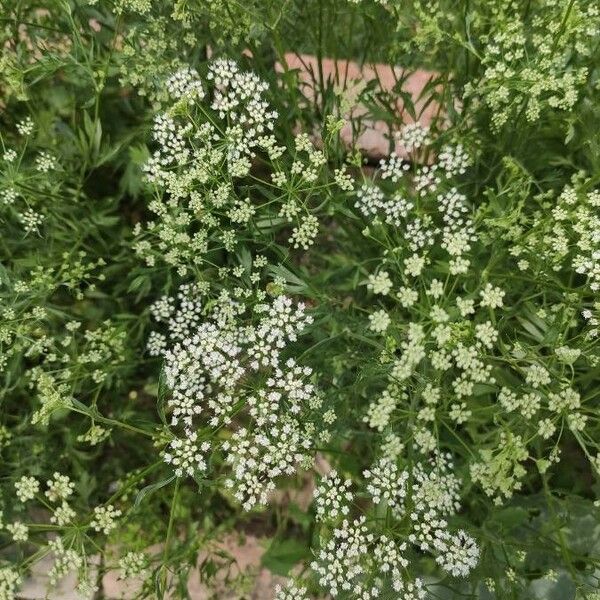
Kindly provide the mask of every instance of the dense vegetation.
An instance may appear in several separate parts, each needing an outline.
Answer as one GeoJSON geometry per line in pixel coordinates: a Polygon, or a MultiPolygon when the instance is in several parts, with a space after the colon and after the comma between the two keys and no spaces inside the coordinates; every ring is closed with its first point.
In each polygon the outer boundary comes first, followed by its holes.
{"type": "MultiPolygon", "coordinates": [[[[231,532],[268,538],[262,565],[288,579],[272,592],[276,600],[319,598],[591,600],[600,598],[600,123],[600,6],[584,0],[101,0],[3,0],[0,16],[0,291],[2,320],[0,324],[0,600],[15,598],[35,563],[50,555],[49,589],[74,572],[81,598],[103,598],[102,575],[110,570],[138,581],[136,598],[188,598],[188,574],[194,571],[210,589],[225,577],[230,559],[218,542],[231,532]],[[323,65],[329,59],[404,66],[396,81],[333,79],[323,65]],[[360,137],[376,121],[384,128],[387,153],[381,160],[361,148],[360,137]],[[424,70],[430,73],[419,95],[406,91],[408,78],[424,70]],[[290,56],[305,62],[305,69],[290,68],[290,56]]],[[[227,579],[229,592],[248,598],[251,581],[227,579]]]]}

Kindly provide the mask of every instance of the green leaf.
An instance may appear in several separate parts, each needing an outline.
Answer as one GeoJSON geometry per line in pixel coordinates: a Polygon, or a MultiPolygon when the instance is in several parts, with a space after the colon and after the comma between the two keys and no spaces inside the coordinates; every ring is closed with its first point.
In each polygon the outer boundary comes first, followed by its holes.
{"type": "Polygon", "coordinates": [[[262,557],[261,564],[273,573],[283,576],[287,576],[293,566],[302,561],[310,556],[310,551],[307,545],[301,540],[291,538],[289,539],[275,539],[262,557]]]}
{"type": "Polygon", "coordinates": [[[291,271],[282,265],[275,265],[269,271],[271,276],[281,277],[285,279],[288,288],[295,293],[310,295],[310,289],[308,285],[291,271]]]}
{"type": "Polygon", "coordinates": [[[523,524],[529,519],[529,513],[524,509],[520,507],[508,507],[498,511],[492,519],[506,530],[514,528],[523,524]]]}
{"type": "Polygon", "coordinates": [[[542,342],[544,338],[544,334],[530,321],[525,319],[520,316],[517,316],[517,319],[521,324],[526,331],[538,342],[542,342]]]}
{"type": "Polygon", "coordinates": [[[169,477],[158,482],[149,485],[141,489],[138,493],[135,499],[134,504],[134,508],[137,508],[141,503],[144,498],[158,490],[166,486],[172,482],[176,477],[174,474],[169,477]]]}
{"type": "Polygon", "coordinates": [[[288,512],[291,519],[300,525],[304,531],[307,531],[310,527],[313,521],[312,515],[304,511],[294,502],[290,502],[288,506],[288,512]]]}

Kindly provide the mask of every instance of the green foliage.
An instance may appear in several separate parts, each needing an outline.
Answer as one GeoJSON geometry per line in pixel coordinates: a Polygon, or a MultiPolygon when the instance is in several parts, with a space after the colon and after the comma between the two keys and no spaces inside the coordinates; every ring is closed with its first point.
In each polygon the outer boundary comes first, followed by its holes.
{"type": "Polygon", "coordinates": [[[584,0],[286,0],[282,1],[4,0],[0,18],[0,370],[0,600],[15,598],[36,564],[50,554],[49,590],[73,571],[81,597],[102,597],[102,578],[108,571],[135,582],[132,598],[187,598],[188,579],[197,578],[214,593],[250,597],[255,572],[238,573],[234,550],[224,540],[258,537],[264,551],[256,565],[289,580],[271,595],[278,600],[313,598],[450,598],[567,600],[600,598],[599,428],[600,334],[600,9],[584,0]],[[359,83],[327,75],[327,59],[403,65],[395,85],[376,77],[359,83]],[[379,163],[361,148],[361,135],[379,120],[389,152],[379,163]],[[420,68],[431,73],[418,98],[407,90],[407,81],[420,68]],[[289,68],[290,55],[305,64],[303,70],[289,68]]]}

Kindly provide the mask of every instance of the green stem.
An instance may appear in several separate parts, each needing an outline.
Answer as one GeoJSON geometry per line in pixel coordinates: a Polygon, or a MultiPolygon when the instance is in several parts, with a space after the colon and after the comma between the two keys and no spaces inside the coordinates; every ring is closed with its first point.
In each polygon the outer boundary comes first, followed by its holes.
{"type": "Polygon", "coordinates": [[[167,566],[171,541],[174,525],[175,510],[178,498],[181,479],[178,477],[175,482],[175,486],[171,506],[167,534],[163,556],[163,563],[162,567],[163,571],[162,578],[163,576],[163,592],[167,589],[167,574],[168,576],[167,566]]]}

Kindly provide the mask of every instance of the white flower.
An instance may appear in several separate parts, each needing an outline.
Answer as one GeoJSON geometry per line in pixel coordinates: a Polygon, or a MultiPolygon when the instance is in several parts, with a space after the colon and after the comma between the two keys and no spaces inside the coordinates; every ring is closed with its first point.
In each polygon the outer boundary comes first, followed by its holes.
{"type": "Polygon", "coordinates": [[[245,510],[250,510],[253,506],[266,503],[270,492],[275,489],[274,479],[282,475],[291,475],[305,459],[305,455],[310,445],[309,439],[302,433],[298,422],[290,418],[281,418],[282,425],[274,425],[262,431],[251,432],[243,428],[233,434],[232,438],[222,445],[227,454],[226,460],[232,467],[232,476],[226,481],[226,485],[234,490],[235,497],[243,506],[245,510]]]}
{"type": "Polygon", "coordinates": [[[491,349],[497,340],[498,336],[498,332],[489,320],[484,323],[478,324],[475,327],[475,336],[482,344],[485,348],[491,349]]]}
{"type": "Polygon", "coordinates": [[[404,471],[400,471],[397,464],[385,458],[382,458],[374,465],[369,469],[363,472],[364,477],[368,480],[367,489],[375,504],[383,502],[399,511],[402,507],[407,491],[406,486],[408,478],[408,473],[404,471]]]}
{"type": "Polygon", "coordinates": [[[354,495],[349,491],[352,484],[351,480],[343,480],[338,476],[337,471],[333,470],[321,479],[313,494],[316,508],[316,520],[334,520],[343,515],[347,515],[349,511],[349,505],[352,501],[354,495]]]}
{"type": "Polygon", "coordinates": [[[351,523],[345,519],[340,527],[334,530],[331,539],[318,551],[315,561],[311,562],[311,567],[318,577],[319,584],[335,597],[341,592],[355,592],[358,588],[360,578],[364,571],[364,558],[369,550],[369,545],[373,540],[373,534],[369,533],[365,523],[365,517],[362,517],[351,523]]]}
{"type": "Polygon", "coordinates": [[[581,350],[577,348],[572,348],[565,346],[561,346],[555,349],[555,353],[560,360],[565,364],[572,364],[578,359],[581,354],[581,350]]]}
{"type": "Polygon", "coordinates": [[[556,427],[553,422],[549,419],[541,419],[538,424],[538,433],[543,439],[547,439],[551,437],[556,432],[556,427]]]}
{"type": "Polygon", "coordinates": [[[207,465],[203,455],[210,449],[210,445],[207,441],[197,444],[197,432],[189,432],[186,438],[176,438],[171,441],[164,455],[164,459],[167,464],[173,465],[175,473],[179,478],[185,475],[192,476],[199,472],[205,472],[207,465]]]}
{"type": "Polygon", "coordinates": [[[480,291],[481,300],[479,304],[483,307],[488,307],[493,309],[498,308],[503,306],[503,299],[506,293],[501,288],[492,286],[493,284],[487,283],[483,290],[480,291]]]}
{"type": "Polygon", "coordinates": [[[41,152],[36,159],[36,166],[37,170],[43,173],[48,173],[56,169],[58,165],[56,158],[46,152],[41,152]]]}
{"type": "Polygon", "coordinates": [[[148,563],[149,563],[147,555],[142,552],[129,552],[119,559],[120,579],[136,578],[145,579],[148,574],[148,563]]]}
{"type": "MultiPolygon", "coordinates": [[[[230,424],[242,401],[247,406],[250,419],[249,425],[230,432],[230,437],[220,446],[232,471],[225,483],[246,510],[267,502],[269,493],[275,488],[274,478],[293,474],[300,465],[306,462],[311,440],[298,418],[306,408],[319,409],[322,404],[311,380],[312,369],[297,364],[291,357],[284,363],[280,362],[280,355],[312,321],[303,304],[294,304],[290,298],[278,296],[267,304],[264,291],[257,294],[251,315],[240,298],[253,296],[241,288],[236,292],[237,301],[224,291],[208,312],[203,309],[199,291],[192,286],[183,286],[178,296],[179,309],[174,299],[161,301],[154,311],[167,325],[170,334],[164,337],[164,366],[165,380],[170,393],[166,403],[171,412],[173,428],[183,424],[183,434],[177,434],[166,449],[163,459],[174,467],[177,476],[192,475],[206,472],[211,444],[207,441],[200,442],[194,424],[198,421],[215,428],[230,424]]],[[[330,421],[333,415],[323,416],[324,421],[330,421]]]]}
{"type": "Polygon", "coordinates": [[[73,523],[76,517],[76,513],[65,501],[59,506],[54,509],[54,512],[50,519],[51,522],[60,526],[65,526],[73,523]]]}
{"type": "Polygon", "coordinates": [[[389,158],[380,160],[380,172],[382,179],[389,179],[395,183],[404,175],[404,173],[410,169],[410,165],[407,161],[406,163],[398,154],[392,153],[389,158]]]}
{"type": "Polygon", "coordinates": [[[37,493],[39,492],[40,486],[39,482],[33,477],[26,476],[22,476],[20,480],[15,483],[16,494],[20,501],[25,502],[34,498],[37,493]]]}
{"type": "Polygon", "coordinates": [[[116,509],[110,504],[106,506],[99,506],[94,508],[94,518],[90,523],[90,525],[95,531],[103,533],[107,536],[116,526],[115,519],[122,514],[120,510],[116,509]]]}
{"type": "Polygon", "coordinates": [[[401,130],[397,136],[397,138],[401,145],[409,152],[419,149],[420,147],[429,143],[429,128],[420,124],[418,121],[414,123],[405,125],[401,130]]]}
{"type": "Polygon", "coordinates": [[[8,566],[0,567],[0,598],[3,600],[13,600],[16,596],[16,594],[21,582],[21,578],[15,569],[8,566]]]}
{"type": "Polygon", "coordinates": [[[370,329],[376,333],[382,333],[386,331],[390,324],[391,320],[388,314],[385,310],[381,309],[369,315],[370,326],[369,324],[370,329]]]}
{"type": "Polygon", "coordinates": [[[426,262],[425,257],[420,256],[415,253],[404,261],[405,273],[414,277],[416,277],[420,275],[424,267],[426,262]]]}
{"type": "Polygon", "coordinates": [[[274,600],[309,600],[306,588],[297,586],[291,581],[289,581],[284,589],[279,583],[275,587],[274,591],[275,595],[274,600]]]}
{"type": "Polygon", "coordinates": [[[370,404],[367,414],[363,419],[370,427],[376,429],[381,432],[387,427],[392,413],[394,411],[398,401],[398,397],[389,390],[385,390],[378,399],[370,404]]]}
{"type": "Polygon", "coordinates": [[[576,413],[568,415],[567,420],[569,427],[572,431],[583,431],[586,425],[588,420],[588,416],[581,413],[576,413]]]}
{"type": "Polygon", "coordinates": [[[412,487],[412,498],[415,512],[421,514],[434,514],[439,517],[452,515],[460,509],[459,497],[460,481],[452,471],[453,465],[450,456],[438,453],[426,464],[417,463],[412,471],[413,482],[412,487]]]}
{"type": "Polygon", "coordinates": [[[357,199],[355,206],[367,217],[376,215],[379,210],[384,206],[384,193],[376,186],[368,184],[364,184],[357,192],[357,199]]]}
{"type": "Polygon", "coordinates": [[[400,546],[383,534],[379,539],[373,551],[374,557],[379,570],[382,575],[391,574],[395,574],[399,572],[401,567],[406,568],[410,562],[403,556],[407,548],[406,542],[402,542],[400,546]]]}
{"type": "Polygon", "coordinates": [[[447,178],[452,177],[458,174],[463,174],[470,163],[470,159],[464,148],[461,144],[455,145],[457,146],[446,145],[442,148],[438,156],[438,163],[441,169],[445,171],[447,178]]]}
{"type": "Polygon", "coordinates": [[[393,285],[388,272],[386,271],[381,271],[378,273],[369,275],[368,281],[367,288],[372,291],[376,294],[384,295],[388,295],[391,290],[393,285]]]}
{"type": "Polygon", "coordinates": [[[17,157],[17,152],[13,149],[8,149],[4,152],[3,156],[3,160],[8,163],[11,163],[15,161],[17,157]]]}
{"type": "Polygon", "coordinates": [[[419,295],[417,291],[413,289],[404,286],[399,289],[397,296],[401,304],[405,308],[409,308],[413,306],[417,302],[419,295]]]}
{"type": "Polygon", "coordinates": [[[28,117],[18,123],[16,127],[19,134],[24,137],[29,135],[33,132],[34,124],[31,118],[28,117]]]}
{"type": "Polygon", "coordinates": [[[77,571],[83,565],[84,559],[76,550],[70,547],[66,549],[61,538],[57,538],[48,542],[48,546],[52,551],[54,562],[52,569],[48,573],[49,580],[51,585],[55,586],[59,580],[72,571],[77,571]]]}
{"type": "Polygon", "coordinates": [[[288,241],[295,248],[301,248],[306,250],[313,244],[318,232],[319,223],[317,218],[313,215],[307,215],[301,220],[300,225],[293,228],[291,236],[288,241]]]}
{"type": "Polygon", "coordinates": [[[526,382],[533,387],[537,388],[541,386],[550,384],[551,378],[549,373],[546,368],[540,365],[536,364],[531,364],[526,370],[526,382]]]}
{"type": "Polygon", "coordinates": [[[404,450],[404,445],[398,435],[392,433],[388,433],[384,439],[384,441],[381,446],[381,451],[383,456],[389,460],[395,461],[402,453],[404,450]]]}
{"type": "Polygon", "coordinates": [[[19,521],[15,521],[15,522],[7,524],[5,527],[7,531],[11,534],[13,541],[18,542],[26,542],[29,536],[29,532],[26,525],[19,521]]]}
{"type": "Polygon", "coordinates": [[[399,597],[402,600],[425,600],[426,596],[426,592],[422,580],[418,578],[414,580],[414,582],[404,580],[399,573],[394,577],[393,584],[393,590],[401,594],[399,597]]]}
{"type": "Polygon", "coordinates": [[[44,221],[44,215],[36,212],[33,209],[29,208],[19,215],[19,218],[23,225],[26,232],[29,233],[37,231],[40,226],[44,221]]]}
{"type": "Polygon", "coordinates": [[[439,167],[435,163],[433,166],[425,165],[419,168],[415,176],[414,183],[415,190],[423,197],[430,193],[435,193],[442,180],[438,174],[439,172],[439,167]]]}
{"type": "Polygon", "coordinates": [[[69,477],[56,472],[53,475],[53,479],[47,481],[48,490],[44,493],[51,502],[55,502],[59,500],[66,500],[73,492],[74,488],[74,484],[69,477]]]}
{"type": "Polygon", "coordinates": [[[354,188],[354,181],[349,173],[348,174],[344,168],[339,168],[334,170],[334,178],[337,185],[344,191],[352,191],[354,188]]]}
{"type": "Polygon", "coordinates": [[[172,97],[178,100],[184,98],[195,99],[200,100],[204,98],[205,93],[197,71],[190,67],[184,67],[167,79],[166,84],[166,88],[172,97]]]}
{"type": "Polygon", "coordinates": [[[474,300],[470,299],[464,299],[457,296],[456,302],[457,306],[462,317],[466,317],[470,314],[475,314],[474,304],[474,300]]]}
{"type": "Polygon", "coordinates": [[[456,577],[466,577],[478,564],[480,551],[474,539],[460,529],[454,536],[443,530],[441,530],[436,533],[434,544],[435,551],[439,553],[435,561],[447,572],[456,577]]]}

